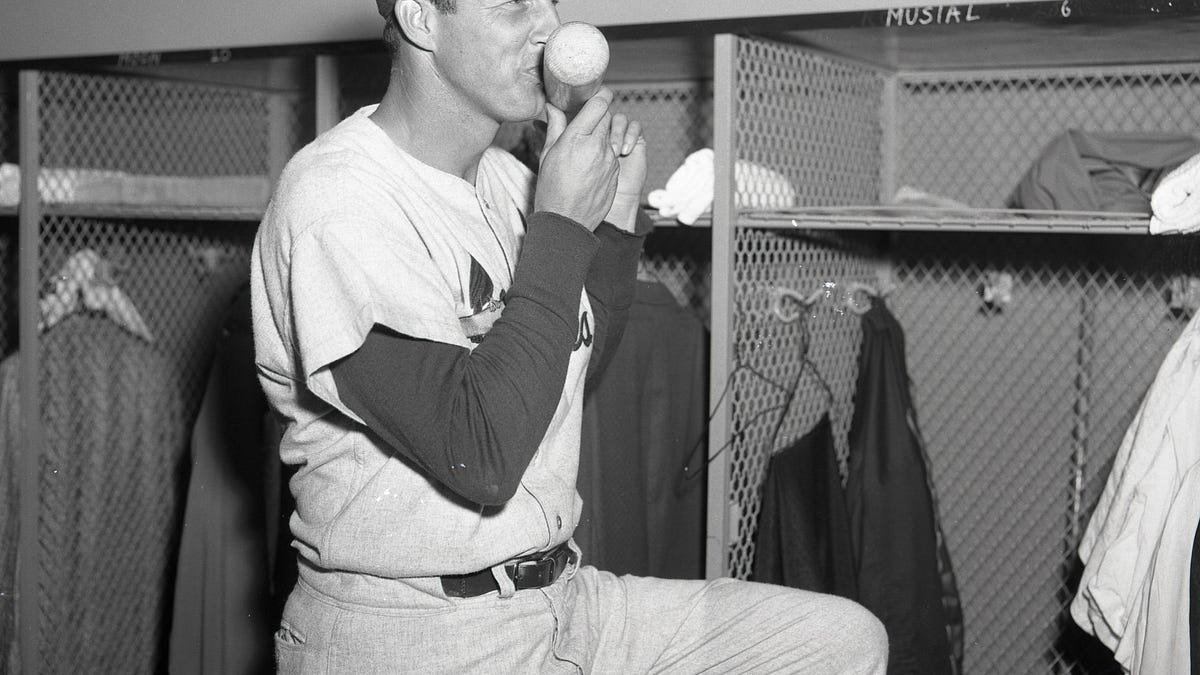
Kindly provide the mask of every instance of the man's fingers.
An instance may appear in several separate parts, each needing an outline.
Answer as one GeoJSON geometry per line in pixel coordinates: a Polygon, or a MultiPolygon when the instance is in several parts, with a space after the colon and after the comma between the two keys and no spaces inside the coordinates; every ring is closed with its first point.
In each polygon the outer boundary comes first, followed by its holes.
{"type": "Polygon", "coordinates": [[[645,142],[641,134],[641,125],[636,119],[628,124],[625,131],[623,144],[619,153],[620,156],[626,156],[632,153],[638,143],[644,144],[645,142]]]}
{"type": "Polygon", "coordinates": [[[610,129],[610,141],[614,154],[619,156],[623,154],[623,150],[626,143],[626,133],[629,123],[627,116],[621,113],[613,113],[610,129]]]}
{"type": "MultiPolygon", "coordinates": [[[[608,116],[608,109],[613,97],[612,91],[603,86],[597,93],[587,101],[577,114],[571,124],[578,133],[586,135],[593,133],[608,116]]],[[[608,132],[607,125],[603,131],[608,132]]]]}
{"type": "Polygon", "coordinates": [[[545,139],[543,145],[543,156],[555,143],[561,135],[567,124],[565,113],[552,105],[547,104],[546,109],[547,119],[545,133],[545,139]]]}

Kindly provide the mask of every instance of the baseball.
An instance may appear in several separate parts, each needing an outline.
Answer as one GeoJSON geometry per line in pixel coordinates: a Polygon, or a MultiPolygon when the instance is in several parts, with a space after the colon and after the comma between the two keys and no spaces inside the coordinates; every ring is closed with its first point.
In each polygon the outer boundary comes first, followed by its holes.
{"type": "Polygon", "coordinates": [[[550,103],[568,113],[576,112],[601,86],[609,61],[609,48],[606,40],[597,27],[583,22],[568,22],[559,26],[548,38],[543,55],[543,85],[550,103]]]}

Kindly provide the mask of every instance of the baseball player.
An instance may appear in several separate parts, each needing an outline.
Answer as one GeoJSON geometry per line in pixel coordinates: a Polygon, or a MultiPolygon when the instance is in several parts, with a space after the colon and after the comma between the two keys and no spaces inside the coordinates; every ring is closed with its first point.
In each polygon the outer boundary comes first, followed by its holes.
{"type": "Polygon", "coordinates": [[[298,152],[285,168],[256,237],[251,270],[256,362],[263,391],[286,425],[279,452],[297,470],[289,485],[297,505],[289,520],[300,571],[274,642],[279,670],[286,673],[517,672],[883,672],[887,640],[878,621],[854,602],[792,589],[732,580],[680,581],[615,576],[586,565],[571,537],[582,507],[575,488],[585,381],[619,340],[632,297],[641,243],[651,227],[639,206],[647,161],[639,124],[609,110],[612,94],[603,88],[570,120],[545,100],[540,79],[540,50],[559,21],[554,0],[377,0],[392,61],[390,84],[380,104],[360,110],[298,152]],[[545,148],[537,175],[491,143],[501,123],[543,116],[547,119],[545,148]]]}

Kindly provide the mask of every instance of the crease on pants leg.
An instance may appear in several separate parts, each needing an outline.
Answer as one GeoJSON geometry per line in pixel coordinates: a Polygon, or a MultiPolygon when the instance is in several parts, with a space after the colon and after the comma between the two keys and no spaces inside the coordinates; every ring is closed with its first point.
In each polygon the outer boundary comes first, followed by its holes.
{"type": "Polygon", "coordinates": [[[566,640],[568,633],[563,623],[570,615],[566,610],[565,603],[566,594],[571,591],[568,587],[574,574],[575,570],[570,568],[570,575],[565,571],[559,581],[547,588],[540,589],[546,601],[554,623],[551,650],[554,657],[561,663],[571,667],[571,672],[581,674],[586,671],[584,664],[586,660],[586,645],[581,646],[577,649],[573,650],[566,640]],[[572,651],[581,652],[573,654],[572,651]]]}

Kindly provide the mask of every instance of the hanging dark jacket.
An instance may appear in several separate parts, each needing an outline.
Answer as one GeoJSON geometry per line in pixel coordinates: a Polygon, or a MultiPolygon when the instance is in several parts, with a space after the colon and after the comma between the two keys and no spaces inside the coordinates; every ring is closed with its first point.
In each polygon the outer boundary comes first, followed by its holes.
{"type": "Polygon", "coordinates": [[[849,439],[849,464],[846,493],[857,568],[858,600],[884,623],[889,637],[889,674],[931,675],[961,672],[962,646],[962,617],[955,580],[937,518],[936,501],[909,388],[903,330],[879,297],[862,317],[863,338],[849,439]]]}
{"type": "Polygon", "coordinates": [[[752,578],[756,581],[855,598],[856,590],[849,524],[829,416],[825,415],[802,439],[772,456],[763,485],[752,578]]]}
{"type": "Polygon", "coordinates": [[[274,666],[271,637],[295,574],[295,554],[287,545],[287,519],[292,506],[280,484],[284,477],[276,437],[267,430],[268,405],[258,382],[255,369],[249,285],[240,288],[222,321],[200,409],[191,434],[192,469],[188,485],[184,524],[181,532],[169,650],[169,670],[172,675],[269,672],[274,666]]]}
{"type": "Polygon", "coordinates": [[[638,281],[625,332],[605,371],[591,384],[585,404],[581,443],[578,490],[585,504],[574,536],[589,564],[614,573],[677,579],[698,579],[704,577],[705,471],[704,452],[694,452],[701,444],[705,430],[706,346],[707,337],[703,324],[693,312],[680,306],[662,283],[638,281]]]}

